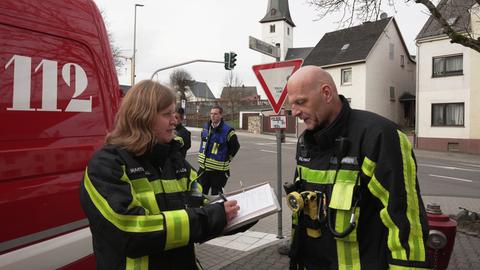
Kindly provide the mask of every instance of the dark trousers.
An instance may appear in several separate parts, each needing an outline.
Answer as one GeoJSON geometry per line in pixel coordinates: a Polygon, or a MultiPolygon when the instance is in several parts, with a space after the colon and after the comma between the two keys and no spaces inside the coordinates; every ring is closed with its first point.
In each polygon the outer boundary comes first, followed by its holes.
{"type": "Polygon", "coordinates": [[[229,171],[206,171],[202,169],[200,169],[198,173],[199,175],[198,181],[199,181],[203,188],[203,193],[207,195],[209,195],[208,194],[211,188],[211,195],[216,195],[220,192],[223,192],[223,189],[226,184],[227,181],[229,176],[229,171]]]}

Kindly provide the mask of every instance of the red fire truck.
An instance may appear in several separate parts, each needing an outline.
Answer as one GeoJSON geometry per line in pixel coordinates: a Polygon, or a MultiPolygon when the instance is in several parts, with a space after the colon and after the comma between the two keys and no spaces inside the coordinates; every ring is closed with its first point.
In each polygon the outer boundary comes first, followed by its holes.
{"type": "Polygon", "coordinates": [[[79,184],[88,159],[102,144],[107,131],[112,126],[120,97],[120,91],[107,35],[101,14],[92,0],[1,0],[0,5],[0,212],[0,269],[89,269],[94,268],[90,231],[79,202],[79,184]]]}

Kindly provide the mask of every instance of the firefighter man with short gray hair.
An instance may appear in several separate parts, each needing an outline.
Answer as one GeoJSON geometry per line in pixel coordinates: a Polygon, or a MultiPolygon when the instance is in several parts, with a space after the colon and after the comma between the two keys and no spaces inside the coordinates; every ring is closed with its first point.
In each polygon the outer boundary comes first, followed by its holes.
{"type": "Polygon", "coordinates": [[[296,156],[297,164],[294,184],[286,185],[288,203],[294,213],[294,229],[290,253],[291,260],[290,269],[366,269],[370,270],[393,269],[429,269],[426,244],[428,236],[428,225],[416,175],[416,164],[411,145],[404,133],[397,129],[394,123],[374,113],[351,109],[346,98],[338,95],[333,79],[327,72],[317,66],[304,66],[289,78],[287,86],[289,99],[293,115],[303,120],[308,129],[299,137],[296,156]]]}

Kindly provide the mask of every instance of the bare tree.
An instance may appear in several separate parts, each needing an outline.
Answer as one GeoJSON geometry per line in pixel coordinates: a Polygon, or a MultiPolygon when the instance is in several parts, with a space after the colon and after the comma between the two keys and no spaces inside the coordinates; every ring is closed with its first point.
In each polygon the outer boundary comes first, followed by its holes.
{"type": "Polygon", "coordinates": [[[227,101],[230,106],[231,110],[231,112],[232,118],[235,113],[235,106],[240,103],[242,96],[241,86],[243,83],[238,74],[232,71],[231,71],[226,74],[224,82],[225,86],[224,91],[226,87],[227,88],[226,92],[222,98],[227,101]]]}
{"type": "Polygon", "coordinates": [[[224,83],[226,87],[234,87],[242,85],[243,82],[242,81],[238,75],[239,74],[232,72],[234,71],[231,71],[227,73],[224,80],[224,83]]]}
{"type": "Polygon", "coordinates": [[[170,84],[173,89],[178,93],[180,100],[182,100],[186,99],[186,95],[185,93],[187,89],[187,86],[190,86],[193,81],[193,78],[190,73],[183,69],[174,69],[170,75],[170,84]]]}
{"type": "Polygon", "coordinates": [[[106,16],[103,10],[100,11],[100,12],[103,18],[107,32],[110,46],[114,63],[117,72],[118,74],[121,70],[122,66],[124,65],[121,54],[121,50],[120,47],[116,46],[114,42],[113,34],[110,32],[109,28],[109,24],[107,20],[106,16]]]}
{"type": "MultiPolygon", "coordinates": [[[[377,20],[382,12],[389,9],[396,11],[395,0],[384,1],[380,0],[306,0],[309,4],[316,8],[320,20],[330,14],[340,12],[341,16],[337,23],[342,27],[352,25],[356,18],[362,22],[377,20]]],[[[415,0],[415,3],[425,6],[433,17],[433,19],[439,23],[443,29],[444,33],[449,37],[452,43],[456,43],[480,52],[480,37],[476,38],[468,27],[461,29],[452,28],[452,23],[447,20],[441,12],[443,4],[451,4],[452,0],[442,0],[437,7],[431,0],[415,0]]],[[[480,5],[480,0],[466,0],[470,8],[476,3],[480,5]]],[[[464,7],[456,7],[453,3],[451,8],[466,8],[464,7]]],[[[409,2],[413,2],[413,0],[404,0],[404,3],[409,2]]],[[[471,16],[479,16],[479,14],[471,14],[471,16]]]]}

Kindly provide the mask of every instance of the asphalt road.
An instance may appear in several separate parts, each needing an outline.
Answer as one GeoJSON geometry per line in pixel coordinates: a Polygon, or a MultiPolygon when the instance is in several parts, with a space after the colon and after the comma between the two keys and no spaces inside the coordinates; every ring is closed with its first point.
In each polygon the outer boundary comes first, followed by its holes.
{"type": "MultiPolygon", "coordinates": [[[[475,161],[464,161],[453,159],[449,159],[439,153],[438,158],[427,156],[417,155],[418,175],[422,195],[446,196],[459,197],[480,198],[480,164],[475,161]]],[[[238,133],[241,149],[231,164],[231,176],[226,186],[227,192],[240,188],[240,180],[246,186],[267,181],[271,183],[275,190],[277,181],[277,145],[274,136],[255,136],[250,134],[238,133]]],[[[282,182],[288,181],[292,181],[295,167],[295,155],[296,143],[291,140],[287,140],[287,142],[282,144],[282,182]]],[[[187,154],[187,158],[194,166],[198,168],[198,164],[196,160],[198,152],[200,138],[198,132],[193,131],[192,134],[192,147],[187,154]]]]}

